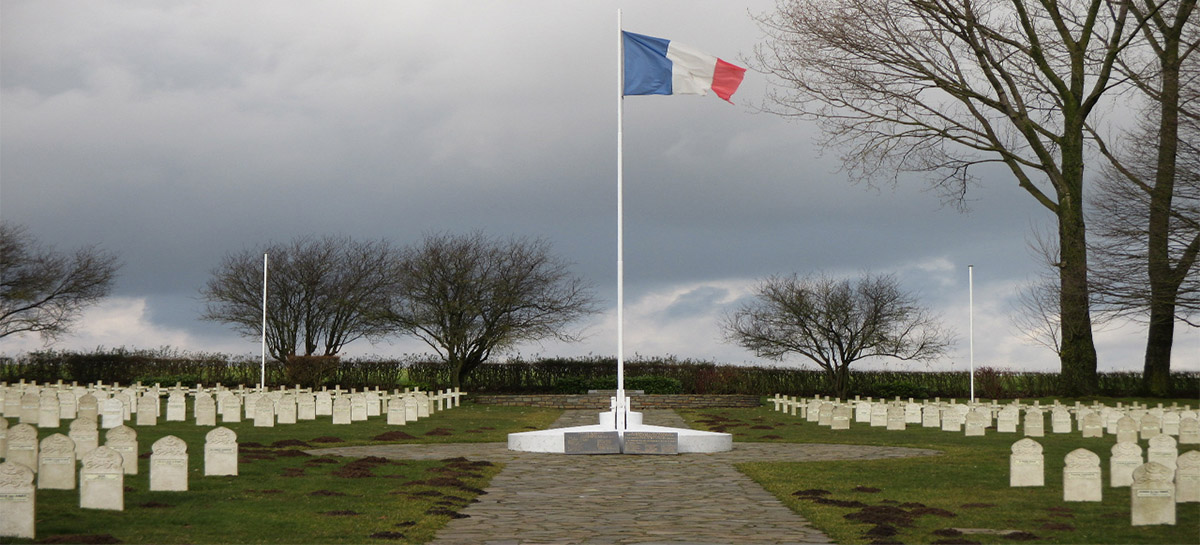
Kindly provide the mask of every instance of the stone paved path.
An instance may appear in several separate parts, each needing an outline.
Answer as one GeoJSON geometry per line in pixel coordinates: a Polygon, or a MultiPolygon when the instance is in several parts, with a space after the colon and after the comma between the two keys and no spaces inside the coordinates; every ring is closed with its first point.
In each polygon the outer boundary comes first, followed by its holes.
{"type": "MultiPolygon", "coordinates": [[[[711,544],[774,545],[831,542],[828,537],[732,466],[744,461],[802,461],[891,458],[937,454],[935,450],[851,445],[735,443],[731,452],[669,456],[573,456],[558,454],[510,452],[503,443],[419,445],[394,445],[321,449],[308,452],[352,456],[378,456],[403,459],[440,459],[458,456],[506,463],[478,501],[461,511],[470,517],[451,520],[432,543],[436,545],[711,544]]],[[[646,424],[675,427],[687,427],[674,410],[644,411],[646,424]]],[[[596,411],[568,411],[551,427],[563,427],[595,423],[596,411]]]]}

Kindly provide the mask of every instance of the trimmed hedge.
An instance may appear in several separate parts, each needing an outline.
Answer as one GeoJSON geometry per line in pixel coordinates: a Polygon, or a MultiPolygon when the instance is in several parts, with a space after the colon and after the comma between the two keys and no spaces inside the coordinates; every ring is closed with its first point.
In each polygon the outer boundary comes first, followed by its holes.
{"type": "MultiPolygon", "coordinates": [[[[120,348],[84,353],[65,351],[42,351],[11,358],[0,358],[0,381],[77,382],[192,384],[257,384],[261,373],[258,357],[186,352],[165,348],[154,350],[130,350],[120,348]]],[[[794,368],[738,366],[688,360],[641,358],[626,362],[626,388],[661,394],[828,395],[825,376],[821,371],[794,368]]],[[[591,389],[615,389],[616,358],[545,358],[534,361],[512,360],[482,365],[468,377],[463,389],[473,393],[534,394],[581,393],[591,389]]],[[[418,386],[428,390],[449,386],[451,370],[443,363],[424,357],[411,356],[400,359],[355,359],[338,361],[331,369],[305,376],[293,369],[290,376],[279,362],[267,362],[267,385],[294,384],[296,379],[313,381],[301,385],[314,387],[339,385],[344,388],[378,387],[388,389],[418,386]]],[[[851,371],[849,391],[861,396],[916,398],[949,397],[968,397],[970,378],[966,371],[934,372],[851,371]]],[[[976,394],[982,398],[1047,397],[1060,395],[1058,373],[1015,372],[983,367],[976,371],[976,394]]],[[[1099,374],[1099,395],[1118,397],[1143,396],[1140,372],[1112,372],[1099,374]]],[[[1173,396],[1200,397],[1200,373],[1172,373],[1173,396]]]]}

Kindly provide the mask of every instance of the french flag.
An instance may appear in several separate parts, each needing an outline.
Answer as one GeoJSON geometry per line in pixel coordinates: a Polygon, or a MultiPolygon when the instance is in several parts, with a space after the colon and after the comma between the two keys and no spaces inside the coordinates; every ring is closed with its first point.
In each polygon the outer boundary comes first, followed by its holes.
{"type": "Polygon", "coordinates": [[[674,41],[623,31],[624,95],[653,95],[692,94],[705,95],[710,89],[723,99],[732,103],[730,98],[742,82],[746,69],[732,64],[674,41]]]}

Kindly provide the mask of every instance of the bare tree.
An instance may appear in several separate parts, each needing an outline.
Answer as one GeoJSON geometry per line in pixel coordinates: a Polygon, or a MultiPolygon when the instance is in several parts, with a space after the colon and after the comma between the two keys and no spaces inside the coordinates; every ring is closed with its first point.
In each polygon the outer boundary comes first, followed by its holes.
{"type": "Polygon", "coordinates": [[[71,255],[62,254],[42,246],[21,226],[5,221],[0,223],[0,338],[19,333],[38,333],[46,340],[53,340],[68,332],[83,310],[108,295],[120,264],[116,255],[93,247],[80,248],[71,255]]]}
{"type": "Polygon", "coordinates": [[[1063,331],[1061,365],[1065,391],[1082,394],[1096,389],[1096,356],[1091,327],[1084,211],[1084,160],[1088,141],[1085,127],[1114,85],[1113,71],[1118,55],[1130,39],[1125,5],[1103,0],[782,0],[775,12],[759,19],[769,38],[756,54],[760,68],[773,76],[778,90],[770,97],[771,108],[781,114],[819,120],[827,138],[825,144],[843,149],[846,168],[857,179],[895,178],[902,172],[926,173],[945,196],[960,204],[975,181],[975,169],[990,163],[1002,165],[1015,177],[1018,186],[1056,217],[1061,258],[1058,263],[1063,331]]]}
{"type": "Polygon", "coordinates": [[[1200,241],[1200,105],[1200,25],[1196,12],[1196,0],[1171,0],[1160,2],[1129,0],[1129,12],[1139,23],[1143,40],[1120,57],[1119,71],[1144,95],[1146,102],[1144,120],[1129,131],[1125,146],[1101,146],[1110,163],[1099,182],[1092,221],[1099,236],[1093,249],[1094,286],[1101,293],[1108,309],[1148,320],[1143,379],[1145,390],[1154,395],[1169,395],[1171,356],[1176,319],[1187,322],[1200,306],[1200,281],[1195,273],[1200,241]]]}
{"type": "Polygon", "coordinates": [[[889,357],[904,360],[929,360],[940,356],[953,343],[952,335],[917,302],[914,296],[901,290],[895,278],[889,275],[867,276],[852,284],[849,280],[836,280],[826,276],[792,277],[771,277],[760,283],[755,301],[744,305],[726,316],[722,325],[727,340],[753,351],[757,356],[780,360],[794,354],[808,358],[825,371],[831,390],[839,397],[845,398],[849,385],[849,368],[854,362],[871,357],[889,357]]]}
{"type": "Polygon", "coordinates": [[[335,355],[347,344],[361,338],[379,339],[390,331],[383,317],[398,283],[393,273],[399,253],[385,241],[361,242],[342,236],[326,236],[321,238],[300,237],[289,244],[272,243],[261,248],[227,255],[201,293],[208,303],[202,318],[231,325],[238,332],[251,337],[262,336],[262,308],[263,254],[270,255],[267,313],[267,345],[272,358],[285,363],[290,356],[335,355]]]}
{"type": "Polygon", "coordinates": [[[594,312],[594,297],[589,286],[569,272],[567,264],[552,254],[550,244],[542,239],[493,239],[476,232],[468,235],[439,234],[426,236],[422,243],[406,249],[396,274],[400,284],[397,299],[389,314],[391,323],[398,331],[416,336],[433,348],[452,368],[452,386],[460,386],[469,374],[491,356],[520,343],[551,338],[571,342],[577,338],[563,329],[569,324],[594,312]]]}

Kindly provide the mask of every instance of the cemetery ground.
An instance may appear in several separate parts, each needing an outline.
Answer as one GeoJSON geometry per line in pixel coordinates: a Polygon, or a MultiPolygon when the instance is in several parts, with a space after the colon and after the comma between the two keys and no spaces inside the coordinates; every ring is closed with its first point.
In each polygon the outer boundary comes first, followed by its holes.
{"type": "MultiPolygon", "coordinates": [[[[155,426],[137,426],[140,473],[125,476],[125,511],[79,509],[79,490],[37,490],[37,543],[241,543],[425,543],[466,504],[477,496],[501,467],[479,460],[404,461],[307,455],[304,451],[326,447],[394,443],[503,442],[511,432],[545,428],[562,412],[557,410],[473,405],[443,411],[403,426],[387,425],[383,416],[347,425],[332,425],[328,416],[287,426],[255,427],[252,420],[219,424],[236,432],[239,446],[238,476],[203,476],[205,434],[214,428],[188,422],[161,422],[155,426]],[[148,457],[152,443],[167,434],[179,437],[188,444],[189,488],[186,492],[149,491],[148,457]]],[[[59,428],[39,429],[39,439],[66,430],[66,422],[59,428]]],[[[0,538],[0,543],[30,543],[34,540],[0,538]]]]}
{"type": "MultiPolygon", "coordinates": [[[[998,543],[1175,544],[1200,543],[1200,503],[1177,503],[1176,526],[1130,526],[1130,488],[1109,488],[1107,461],[1114,437],[1082,438],[1079,431],[1063,434],[1047,432],[1036,440],[1045,447],[1045,487],[1009,487],[1009,457],[1013,443],[1025,436],[1020,433],[1000,433],[989,427],[984,437],[967,437],[961,432],[947,432],[910,423],[905,431],[891,431],[854,422],[849,430],[835,430],[768,408],[760,409],[711,409],[680,412],[692,428],[733,433],[735,443],[748,441],[781,443],[822,443],[914,447],[941,450],[940,456],[861,461],[797,462],[761,462],[738,464],[737,467],[840,544],[892,543],[998,543]],[[1076,448],[1087,448],[1104,459],[1103,502],[1063,502],[1062,473],[1064,456],[1076,448]]],[[[1086,398],[1110,405],[1123,402],[1195,404],[1195,400],[1086,398]]],[[[1197,446],[1181,445],[1180,453],[1197,446]]],[[[1050,398],[1040,400],[1045,406],[1054,402],[1050,398]]],[[[1075,399],[1060,401],[1070,405],[1075,399]]]]}
{"type": "MultiPolygon", "coordinates": [[[[219,424],[238,433],[239,476],[203,477],[203,435],[213,428],[188,421],[136,427],[141,462],[138,474],[125,476],[125,511],[79,509],[79,490],[37,490],[37,542],[71,543],[426,543],[482,491],[503,466],[482,460],[457,458],[431,461],[313,456],[304,451],[330,447],[408,443],[505,442],[508,433],[546,428],[562,414],[561,410],[477,405],[470,402],[403,426],[389,426],[382,416],[349,425],[332,425],[328,417],[270,428],[254,426],[252,421],[219,424]],[[188,443],[190,488],[187,492],[150,492],[147,464],[151,443],[170,434],[188,443]]],[[[982,438],[913,425],[900,432],[853,422],[849,430],[833,430],[775,410],[767,403],[756,409],[677,410],[692,428],[733,433],[736,451],[738,442],[767,442],[786,450],[807,443],[918,447],[941,451],[938,456],[864,461],[743,463],[736,467],[839,543],[1180,543],[1200,543],[1200,503],[1178,504],[1176,526],[1130,526],[1130,489],[1107,487],[1107,465],[1102,502],[1062,502],[1062,462],[1067,453],[1082,446],[1107,459],[1114,438],[1082,438],[1078,431],[1037,438],[1045,453],[1045,487],[1009,488],[1009,450],[1022,433],[999,433],[991,427],[982,438]]],[[[1144,403],[1195,404],[1195,400],[1138,399],[1144,403]]],[[[60,428],[39,429],[39,439],[66,430],[66,421],[60,428]]],[[[0,543],[28,543],[34,541],[0,537],[0,543]]],[[[1134,399],[1099,399],[1108,406],[1134,399]]]]}

